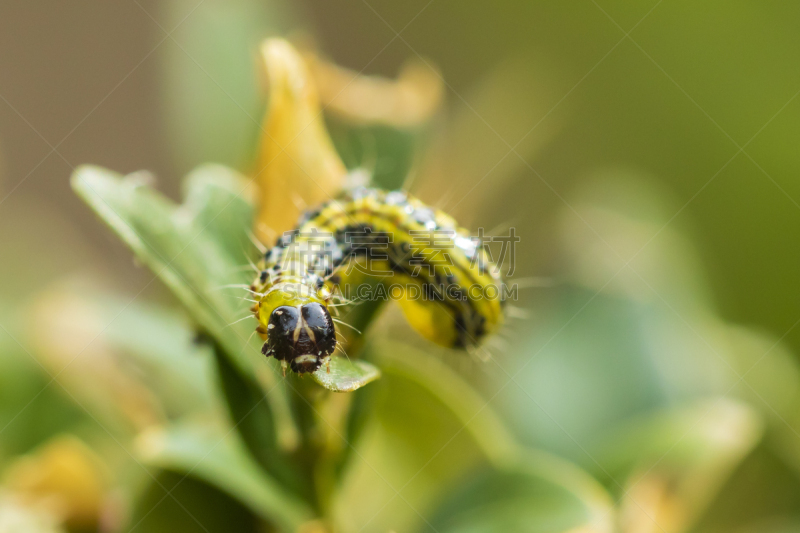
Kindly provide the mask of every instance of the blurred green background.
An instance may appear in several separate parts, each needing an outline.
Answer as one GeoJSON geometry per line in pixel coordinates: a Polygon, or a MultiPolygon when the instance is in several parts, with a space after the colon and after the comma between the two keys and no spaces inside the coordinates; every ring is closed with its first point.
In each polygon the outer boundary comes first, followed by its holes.
{"type": "MultiPolygon", "coordinates": [[[[382,1],[134,0],[117,2],[6,2],[0,5],[0,426],[0,463],[5,464],[62,431],[89,435],[92,421],[56,384],[43,372],[30,354],[48,323],[33,323],[30,308],[53,288],[65,284],[123,295],[106,309],[112,318],[131,300],[176,309],[173,299],[70,191],[68,177],[76,165],[92,162],[121,172],[152,171],[159,189],[177,200],[182,176],[201,163],[218,162],[245,171],[250,167],[266,99],[257,46],[269,34],[310,42],[331,61],[363,74],[394,77],[406,59],[422,57],[441,71],[446,88],[442,108],[426,126],[398,131],[387,126],[355,127],[328,115],[330,130],[347,166],[370,165],[382,183],[399,184],[408,172],[415,176],[411,189],[425,201],[440,206],[470,228],[514,226],[521,236],[514,277],[534,287],[520,292],[524,319],[512,320],[504,342],[492,345],[493,362],[481,363],[411,342],[455,368],[490,402],[523,441],[567,459],[593,474],[620,502],[620,516],[636,515],[623,496],[635,475],[652,476],[661,470],[687,511],[664,511],[666,516],[693,516],[686,524],[647,529],[633,518],[619,519],[626,531],[800,531],[800,310],[800,251],[793,245],[800,234],[800,69],[800,5],[794,3],[653,1],[522,2],[382,1]],[[680,452],[694,434],[714,442],[709,452],[680,452]]],[[[418,518],[390,512],[380,525],[354,516],[351,523],[377,531],[414,529],[418,518]]],[[[408,327],[391,311],[383,322],[397,340],[404,337],[408,327]]],[[[220,508],[249,519],[236,503],[217,500],[220,508]]],[[[468,450],[455,449],[450,460],[475,463],[468,450]]],[[[198,524],[180,521],[179,530],[193,530],[198,524]]]]}

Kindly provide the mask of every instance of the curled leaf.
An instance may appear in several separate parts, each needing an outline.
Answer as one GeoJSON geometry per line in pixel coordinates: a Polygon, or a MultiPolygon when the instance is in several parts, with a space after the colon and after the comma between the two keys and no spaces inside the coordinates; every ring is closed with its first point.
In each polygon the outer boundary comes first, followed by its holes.
{"type": "Polygon", "coordinates": [[[428,120],[436,111],[442,102],[444,91],[443,80],[440,73],[427,61],[420,59],[409,60],[402,67],[396,80],[392,80],[377,76],[366,76],[323,60],[314,55],[310,54],[306,56],[311,70],[319,86],[320,98],[326,108],[352,122],[362,124],[382,124],[401,129],[419,126],[428,120]]]}
{"type": "Polygon", "coordinates": [[[341,188],[346,174],[345,167],[335,150],[325,127],[317,90],[307,66],[298,52],[283,39],[268,39],[262,46],[262,53],[266,66],[270,86],[269,95],[270,99],[259,148],[259,153],[255,177],[261,188],[261,206],[256,222],[256,233],[263,242],[273,242],[280,233],[293,227],[305,205],[316,205],[336,195],[341,188]]]}

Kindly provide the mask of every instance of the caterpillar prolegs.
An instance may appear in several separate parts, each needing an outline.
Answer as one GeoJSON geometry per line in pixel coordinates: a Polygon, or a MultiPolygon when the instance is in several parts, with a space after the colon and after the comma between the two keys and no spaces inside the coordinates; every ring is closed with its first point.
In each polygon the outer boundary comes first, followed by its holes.
{"type": "Polygon", "coordinates": [[[501,325],[503,318],[503,284],[501,276],[482,245],[477,242],[449,216],[402,192],[367,188],[358,188],[305,213],[294,230],[283,235],[275,246],[267,251],[258,265],[259,272],[250,289],[256,302],[252,309],[258,321],[257,331],[265,342],[261,351],[298,373],[313,372],[328,362],[337,346],[337,328],[331,310],[335,315],[340,301],[348,302],[343,307],[366,305],[373,314],[388,298],[397,300],[411,326],[424,337],[440,345],[464,349],[477,346],[501,325]],[[362,291],[362,289],[384,289],[383,293],[362,291]]]}

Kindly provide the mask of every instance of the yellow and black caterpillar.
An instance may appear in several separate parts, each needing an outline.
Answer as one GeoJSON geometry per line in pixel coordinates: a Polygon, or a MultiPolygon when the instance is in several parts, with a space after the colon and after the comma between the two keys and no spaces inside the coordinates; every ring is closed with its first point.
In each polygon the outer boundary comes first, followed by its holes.
{"type": "MultiPolygon", "coordinates": [[[[340,300],[351,301],[341,295],[365,287],[390,288],[382,293],[398,300],[409,323],[423,336],[440,345],[465,349],[477,346],[501,325],[503,318],[503,282],[496,266],[492,264],[485,249],[449,216],[402,192],[367,188],[357,188],[304,214],[294,230],[283,235],[277,244],[267,251],[258,265],[258,274],[250,289],[256,302],[251,309],[258,321],[257,331],[265,341],[261,353],[274,357],[297,373],[313,372],[327,362],[337,346],[335,321],[330,314],[340,300]]],[[[373,311],[379,306],[373,297],[373,311]]],[[[369,294],[356,300],[371,299],[369,294]]]]}

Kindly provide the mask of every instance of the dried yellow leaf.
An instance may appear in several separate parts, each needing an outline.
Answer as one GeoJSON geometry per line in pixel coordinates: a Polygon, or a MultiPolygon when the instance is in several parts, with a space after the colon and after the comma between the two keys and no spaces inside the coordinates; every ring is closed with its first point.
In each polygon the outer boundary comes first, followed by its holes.
{"type": "Polygon", "coordinates": [[[347,170],[334,148],[325,126],[318,93],[308,68],[301,56],[289,43],[281,39],[268,39],[262,46],[262,53],[266,66],[269,84],[269,104],[259,148],[259,154],[255,177],[261,189],[261,202],[255,230],[260,241],[271,244],[283,232],[293,227],[304,207],[316,205],[337,195],[342,187],[347,170]]]}

